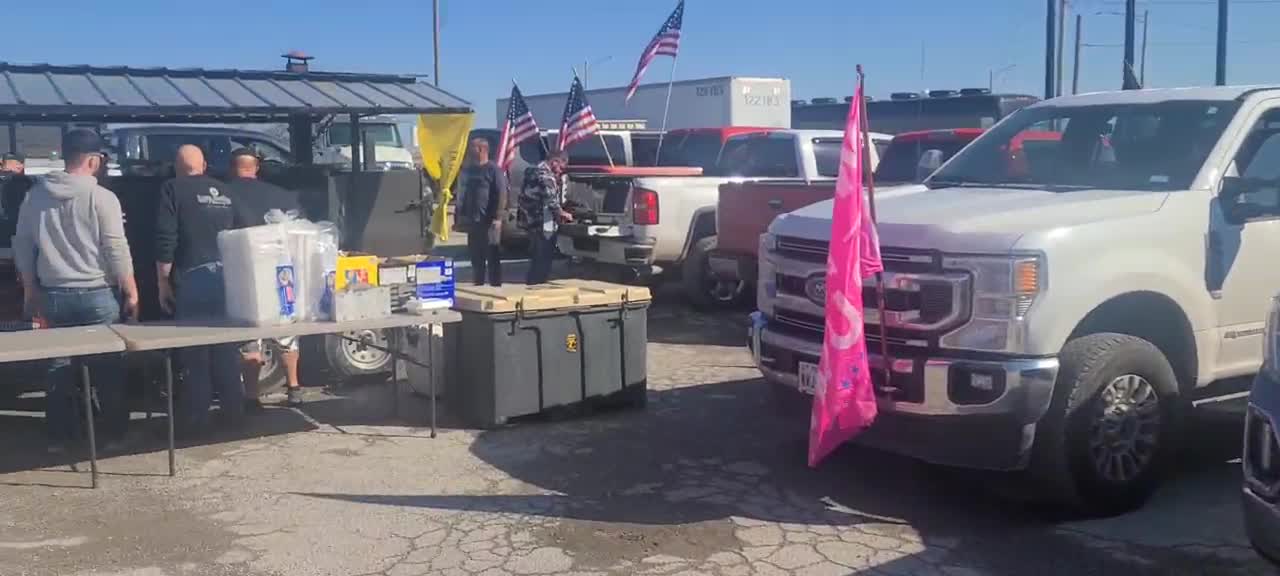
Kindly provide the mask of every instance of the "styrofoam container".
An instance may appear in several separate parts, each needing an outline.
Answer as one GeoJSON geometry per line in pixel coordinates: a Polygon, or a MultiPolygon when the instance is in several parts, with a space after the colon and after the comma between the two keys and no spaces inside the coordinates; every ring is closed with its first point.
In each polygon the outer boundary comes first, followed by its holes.
{"type": "Polygon", "coordinates": [[[297,298],[297,272],[289,252],[286,239],[286,225],[271,224],[218,233],[218,246],[222,258],[226,301],[226,316],[233,322],[251,325],[273,325],[294,322],[298,319],[297,298]]]}

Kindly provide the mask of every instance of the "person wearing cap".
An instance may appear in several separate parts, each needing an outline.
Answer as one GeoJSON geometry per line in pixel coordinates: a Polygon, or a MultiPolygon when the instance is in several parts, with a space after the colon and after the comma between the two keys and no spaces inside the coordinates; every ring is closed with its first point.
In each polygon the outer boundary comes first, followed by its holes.
{"type": "MultiPolygon", "coordinates": [[[[234,228],[233,198],[227,185],[206,175],[206,164],[201,148],[186,144],[178,149],[174,165],[176,176],[162,184],[160,191],[160,205],[157,211],[155,244],[160,307],[181,321],[216,322],[225,318],[225,296],[221,258],[217,243],[217,233],[234,228]]],[[[235,424],[243,414],[243,390],[241,384],[237,344],[220,344],[211,346],[183,348],[178,352],[183,373],[183,400],[179,406],[178,422],[185,435],[200,435],[208,426],[213,393],[217,390],[223,417],[235,424]]]]}
{"type": "MultiPolygon", "coordinates": [[[[266,215],[271,209],[283,212],[302,211],[297,193],[258,179],[260,159],[254,150],[247,148],[239,148],[231,152],[231,163],[227,185],[232,190],[235,201],[233,208],[236,228],[262,225],[266,223],[266,215]]],[[[299,349],[296,336],[247,343],[240,350],[242,357],[242,379],[245,392],[246,405],[257,405],[258,380],[263,362],[264,345],[269,347],[277,354],[285,368],[288,404],[296,406],[302,404],[302,392],[299,381],[299,349]]]]}
{"type": "Polygon", "coordinates": [[[17,153],[11,152],[3,155],[0,159],[0,172],[5,172],[15,174],[25,174],[25,157],[17,153]]]}
{"type": "MultiPolygon", "coordinates": [[[[42,318],[52,327],[110,324],[138,318],[138,294],[130,249],[125,234],[121,207],[116,195],[99,185],[95,176],[103,160],[101,139],[91,130],[79,129],[66,132],[61,147],[66,169],[49,173],[32,187],[19,211],[14,242],[15,262],[22,281],[27,312],[42,318]]],[[[119,354],[85,358],[99,402],[103,422],[101,432],[107,450],[118,448],[126,431],[128,416],[124,360],[119,354]]],[[[78,433],[76,406],[78,380],[69,359],[63,358],[51,362],[47,384],[47,416],[51,452],[61,452],[78,433]]]]}

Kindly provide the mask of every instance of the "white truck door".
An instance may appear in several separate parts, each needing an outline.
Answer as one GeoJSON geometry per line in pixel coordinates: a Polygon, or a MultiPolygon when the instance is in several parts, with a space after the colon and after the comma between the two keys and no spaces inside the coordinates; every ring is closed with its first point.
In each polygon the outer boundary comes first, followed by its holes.
{"type": "MultiPolygon", "coordinates": [[[[1221,210],[1214,210],[1207,276],[1211,291],[1217,283],[1221,288],[1217,304],[1220,343],[1219,374],[1246,373],[1255,371],[1261,359],[1262,334],[1270,297],[1280,289],[1280,267],[1277,263],[1277,256],[1280,252],[1280,218],[1260,218],[1241,223],[1228,222],[1222,217],[1221,210]]],[[[1247,179],[1258,179],[1273,182],[1280,188],[1280,102],[1273,101],[1253,112],[1252,127],[1240,144],[1234,157],[1236,174],[1247,179]]],[[[1275,204],[1276,190],[1257,193],[1271,199],[1258,198],[1257,202],[1275,204]]]]}

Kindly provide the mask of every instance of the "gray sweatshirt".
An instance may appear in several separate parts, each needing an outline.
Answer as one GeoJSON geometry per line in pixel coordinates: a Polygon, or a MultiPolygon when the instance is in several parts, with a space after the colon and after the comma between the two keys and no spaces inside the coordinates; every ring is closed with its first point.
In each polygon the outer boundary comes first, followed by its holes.
{"type": "Polygon", "coordinates": [[[118,279],[133,274],[130,250],[125,236],[122,212],[119,201],[113,193],[98,185],[95,178],[56,171],[43,176],[29,192],[20,209],[13,245],[18,272],[27,278],[36,278],[39,286],[59,288],[97,288],[118,284],[118,279]]]}

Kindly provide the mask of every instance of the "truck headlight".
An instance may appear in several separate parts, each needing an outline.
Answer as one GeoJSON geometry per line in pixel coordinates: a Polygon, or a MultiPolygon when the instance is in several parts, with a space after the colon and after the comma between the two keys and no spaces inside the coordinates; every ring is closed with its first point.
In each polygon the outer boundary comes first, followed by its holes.
{"type": "Polygon", "coordinates": [[[999,351],[1007,350],[1021,340],[1017,329],[1045,287],[1044,260],[1038,256],[984,257],[945,257],[944,268],[968,270],[973,275],[972,318],[969,323],[942,338],[941,344],[946,347],[999,351]]]}
{"type": "Polygon", "coordinates": [[[777,247],[777,237],[770,233],[765,233],[760,236],[760,244],[759,248],[761,253],[775,251],[777,247]]]}
{"type": "Polygon", "coordinates": [[[1270,310],[1267,315],[1264,331],[1264,351],[1263,371],[1273,379],[1280,380],[1280,368],[1277,364],[1280,360],[1280,352],[1277,348],[1280,344],[1280,334],[1276,334],[1280,327],[1280,296],[1272,297],[1270,310]]]}

